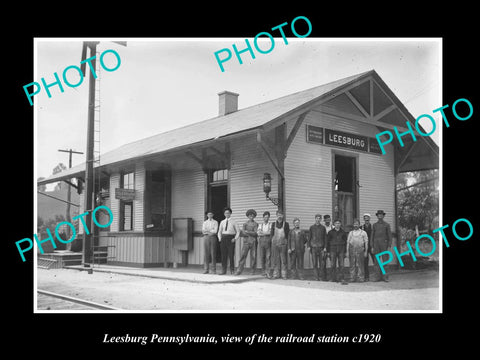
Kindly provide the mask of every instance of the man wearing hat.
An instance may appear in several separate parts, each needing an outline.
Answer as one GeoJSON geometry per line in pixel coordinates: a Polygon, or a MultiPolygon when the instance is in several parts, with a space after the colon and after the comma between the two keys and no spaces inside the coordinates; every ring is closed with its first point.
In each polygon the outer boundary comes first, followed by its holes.
{"type": "Polygon", "coordinates": [[[271,279],[279,279],[280,277],[287,280],[287,241],[290,230],[289,223],[284,220],[284,215],[281,210],[277,210],[276,214],[277,220],[272,224],[271,228],[272,244],[273,274],[271,279]]]}
{"type": "Polygon", "coordinates": [[[260,222],[257,233],[258,235],[258,257],[260,260],[260,265],[263,272],[263,276],[270,278],[271,276],[271,227],[273,223],[269,222],[270,216],[270,212],[266,210],[263,214],[263,222],[260,222]]]}
{"type": "MultiPolygon", "coordinates": [[[[386,251],[391,246],[392,238],[390,225],[384,221],[385,212],[382,210],[378,210],[376,213],[378,220],[372,227],[371,240],[371,244],[374,255],[386,251]]],[[[382,281],[388,282],[388,275],[383,275],[377,261],[377,266],[375,266],[376,272],[377,274],[375,282],[376,281],[384,280],[382,281]]],[[[385,258],[387,254],[382,255],[382,262],[388,260],[385,258]]]]}
{"type": "Polygon", "coordinates": [[[257,239],[258,223],[253,220],[258,215],[254,209],[249,209],[246,213],[248,220],[243,225],[241,229],[240,235],[243,239],[242,249],[238,267],[235,275],[240,275],[243,271],[248,253],[250,252],[250,258],[251,274],[254,275],[256,266],[256,257],[257,239]]]}
{"type": "Polygon", "coordinates": [[[364,223],[360,228],[364,231],[366,232],[368,239],[368,246],[366,258],[364,260],[364,279],[365,281],[369,281],[369,259],[371,256],[372,260],[372,262],[375,266],[375,260],[374,256],[372,252],[371,239],[372,225],[370,222],[371,215],[368,213],[363,214],[364,223]]]}
{"type": "Polygon", "coordinates": [[[317,281],[321,279],[326,281],[326,270],[324,265],[325,261],[324,255],[326,251],[326,231],[325,227],[321,223],[322,216],[319,214],[315,214],[315,223],[311,225],[309,231],[308,244],[312,257],[314,272],[317,281]]]}

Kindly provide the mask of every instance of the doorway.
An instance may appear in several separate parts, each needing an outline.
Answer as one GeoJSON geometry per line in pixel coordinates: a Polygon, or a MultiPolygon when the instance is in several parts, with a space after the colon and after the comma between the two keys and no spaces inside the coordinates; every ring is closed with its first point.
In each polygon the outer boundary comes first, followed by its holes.
{"type": "Polygon", "coordinates": [[[353,219],[358,218],[357,177],[357,164],[358,156],[347,155],[334,152],[333,155],[333,211],[334,219],[340,219],[342,222],[342,226],[345,231],[350,231],[353,227],[353,219]]]}
{"type": "MultiPolygon", "coordinates": [[[[214,215],[214,219],[218,221],[219,224],[224,219],[223,210],[225,207],[229,206],[229,202],[228,179],[229,171],[225,169],[220,170],[213,170],[209,171],[208,176],[208,182],[207,205],[208,209],[212,211],[214,215]]],[[[217,240],[216,262],[221,262],[220,244],[217,240]]]]}

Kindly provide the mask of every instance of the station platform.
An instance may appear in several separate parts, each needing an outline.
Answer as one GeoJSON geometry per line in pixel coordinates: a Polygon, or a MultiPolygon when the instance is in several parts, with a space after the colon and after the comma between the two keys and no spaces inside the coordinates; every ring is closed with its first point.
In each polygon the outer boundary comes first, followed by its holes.
{"type": "Polygon", "coordinates": [[[222,275],[215,274],[203,274],[203,268],[190,266],[183,268],[165,268],[161,267],[155,268],[135,268],[101,264],[90,267],[85,267],[82,265],[77,265],[63,266],[67,269],[73,269],[81,271],[85,271],[92,270],[93,274],[95,272],[113,273],[132,276],[136,276],[188,282],[197,283],[215,284],[222,283],[238,283],[263,279],[265,278],[260,274],[256,275],[248,275],[250,271],[248,268],[242,275],[236,275],[236,276],[228,274],[222,275]]]}

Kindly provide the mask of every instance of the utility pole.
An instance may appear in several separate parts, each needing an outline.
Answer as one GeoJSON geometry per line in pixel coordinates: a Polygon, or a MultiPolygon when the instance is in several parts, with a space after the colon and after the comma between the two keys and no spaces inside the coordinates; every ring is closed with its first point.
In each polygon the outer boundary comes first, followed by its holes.
{"type": "MultiPolygon", "coordinates": [[[[94,121],[95,99],[95,77],[92,71],[90,69],[89,84],[88,119],[87,131],[86,160],[84,205],[84,211],[88,213],[85,218],[88,229],[90,233],[85,232],[84,235],[82,261],[85,267],[92,262],[92,237],[91,229],[92,219],[91,215],[93,210],[93,173],[94,151],[94,121]]],[[[92,41],[90,42],[84,42],[84,45],[82,53],[82,61],[86,60],[86,47],[90,48],[91,69],[96,69],[96,60],[95,58],[98,41],[92,41]]],[[[83,61],[81,69],[85,77],[85,64],[83,61]]]]}
{"type": "MultiPolygon", "coordinates": [[[[71,202],[71,188],[70,184],[68,184],[67,195],[67,202],[66,217],[66,221],[70,222],[71,224],[70,206],[71,202]]],[[[72,166],[72,154],[83,154],[83,152],[74,151],[71,149],[67,150],[63,150],[59,149],[58,151],[61,152],[65,152],[69,153],[69,168],[73,167],[72,166]]],[[[72,237],[71,236],[71,230],[69,226],[67,230],[68,238],[72,237]]],[[[71,250],[72,244],[70,241],[67,245],[67,250],[71,250]]]]}
{"type": "MultiPolygon", "coordinates": [[[[94,151],[94,138],[95,106],[95,82],[96,76],[94,72],[96,68],[96,51],[99,41],[83,41],[81,61],[81,70],[84,77],[86,73],[86,61],[90,60],[89,90],[88,111],[87,136],[86,155],[85,183],[84,206],[84,210],[87,214],[85,220],[89,233],[85,232],[82,251],[82,262],[85,267],[89,267],[93,259],[92,237],[93,229],[92,222],[94,181],[93,175],[94,151]],[[87,48],[90,48],[90,58],[87,58],[87,48]]],[[[115,43],[126,46],[126,42],[121,41],[119,42],[114,41],[115,43]]]]}

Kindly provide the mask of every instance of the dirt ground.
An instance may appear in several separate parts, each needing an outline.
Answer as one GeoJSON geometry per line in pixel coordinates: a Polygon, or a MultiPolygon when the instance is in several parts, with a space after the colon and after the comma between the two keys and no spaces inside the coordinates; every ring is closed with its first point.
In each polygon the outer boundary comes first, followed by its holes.
{"type": "Polygon", "coordinates": [[[381,282],[351,283],[344,285],[339,283],[291,280],[271,280],[265,279],[236,283],[207,284],[134,276],[112,273],[94,272],[90,275],[85,271],[66,269],[37,269],[37,287],[41,289],[108,305],[128,311],[136,310],[151,311],[201,311],[205,310],[225,312],[248,311],[268,312],[275,311],[292,311],[303,310],[309,312],[361,311],[416,310],[439,310],[439,270],[429,269],[413,271],[401,270],[391,273],[389,283],[381,282]]]}

